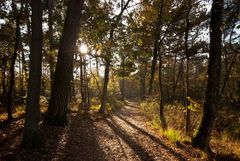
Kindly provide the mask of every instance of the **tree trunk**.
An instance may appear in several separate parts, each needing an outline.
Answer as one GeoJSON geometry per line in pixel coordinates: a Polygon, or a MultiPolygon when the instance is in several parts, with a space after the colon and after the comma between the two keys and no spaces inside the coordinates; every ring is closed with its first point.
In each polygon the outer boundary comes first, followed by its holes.
{"type": "MultiPolygon", "coordinates": [[[[158,72],[159,76],[159,113],[160,123],[163,130],[166,130],[167,128],[166,119],[165,121],[164,112],[163,93],[162,78],[162,53],[160,48],[160,44],[161,45],[159,41],[157,39],[157,45],[156,47],[159,59],[159,74],[158,72]]],[[[164,4],[164,0],[161,0],[160,3],[159,14],[158,12],[159,18],[159,30],[161,29],[160,25],[162,24],[163,8],[164,4]]],[[[160,33],[159,36],[158,38],[160,38],[160,33]]],[[[159,32],[161,32],[160,30],[159,32]]]]}
{"type": "Polygon", "coordinates": [[[96,64],[96,69],[97,79],[99,76],[99,64],[98,57],[95,58],[96,64]]]}
{"type": "Polygon", "coordinates": [[[186,102],[185,107],[186,105],[186,113],[185,128],[185,132],[189,137],[190,135],[190,110],[189,108],[190,104],[189,87],[189,56],[190,58],[188,47],[188,41],[190,25],[189,16],[191,9],[191,0],[188,0],[187,8],[188,6],[186,17],[186,21],[185,19],[186,23],[185,34],[184,40],[185,39],[184,43],[185,47],[186,63],[186,90],[185,88],[186,92],[186,98],[184,98],[185,102],[186,102]]]}
{"type": "Polygon", "coordinates": [[[45,119],[45,123],[49,125],[54,125],[56,126],[60,125],[64,125],[67,121],[67,110],[71,95],[71,83],[73,71],[73,61],[74,53],[76,50],[76,44],[78,36],[80,29],[80,19],[82,11],[84,0],[70,0],[68,3],[68,7],[63,31],[61,39],[60,46],[58,54],[58,58],[56,66],[56,72],[55,70],[54,80],[51,92],[51,98],[49,103],[49,107],[45,119]]]}
{"type": "Polygon", "coordinates": [[[143,62],[145,63],[141,66],[144,66],[141,68],[140,66],[140,100],[145,100],[146,96],[145,98],[146,94],[146,80],[147,66],[147,62],[143,62]]]}
{"type": "Polygon", "coordinates": [[[103,113],[101,114],[106,114],[106,110],[107,96],[107,88],[109,80],[110,64],[110,60],[107,60],[106,63],[105,67],[104,80],[103,89],[102,93],[101,106],[99,112],[103,113]]]}
{"type": "Polygon", "coordinates": [[[155,72],[157,61],[157,52],[154,44],[153,58],[151,68],[150,79],[149,84],[148,95],[152,95],[152,91],[154,78],[155,72]]]}
{"type": "Polygon", "coordinates": [[[231,61],[228,66],[228,63],[225,64],[226,68],[226,73],[224,77],[223,85],[221,89],[221,94],[223,94],[225,90],[225,88],[227,84],[227,83],[229,80],[229,76],[231,72],[231,70],[234,64],[237,59],[237,57],[239,53],[235,53],[231,60],[231,61]]]}
{"type": "Polygon", "coordinates": [[[196,135],[196,136],[193,137],[192,142],[193,146],[196,146],[205,151],[209,151],[210,149],[209,144],[212,130],[217,113],[218,106],[218,102],[220,95],[219,96],[221,66],[221,62],[222,36],[222,21],[223,5],[224,1],[222,0],[213,0],[211,12],[210,33],[210,48],[208,70],[207,88],[205,102],[203,108],[203,117],[198,131],[196,135]]]}
{"type": "Polygon", "coordinates": [[[121,100],[124,101],[125,97],[125,59],[123,55],[122,60],[122,73],[123,75],[121,81],[121,87],[120,85],[121,89],[121,100]]]}
{"type": "Polygon", "coordinates": [[[24,72],[23,61],[22,50],[20,55],[19,53],[19,76],[20,82],[19,87],[20,85],[19,93],[22,100],[23,100],[24,94],[25,96],[24,87],[24,75],[25,77],[24,72]]]}
{"type": "Polygon", "coordinates": [[[49,0],[48,7],[48,21],[49,33],[48,37],[49,35],[49,47],[50,53],[48,54],[48,58],[50,70],[50,76],[51,86],[52,88],[54,77],[54,55],[53,51],[54,53],[54,49],[53,45],[54,47],[53,34],[53,6],[54,8],[52,1],[53,0],[49,0]]]}
{"type": "MultiPolygon", "coordinates": [[[[87,61],[85,55],[83,59],[84,63],[84,88],[85,96],[86,108],[86,112],[88,112],[90,105],[90,100],[89,93],[88,82],[87,71],[86,66],[87,68],[87,61]]],[[[91,65],[91,62],[90,63],[91,65]]]]}
{"type": "Polygon", "coordinates": [[[80,56],[80,76],[81,88],[80,86],[82,100],[81,103],[81,107],[84,113],[88,112],[87,111],[87,101],[86,92],[86,88],[85,84],[86,86],[85,77],[85,62],[83,56],[80,56]]]}
{"type": "Polygon", "coordinates": [[[166,120],[165,119],[164,114],[164,110],[163,95],[162,80],[162,56],[159,51],[159,107],[160,105],[159,110],[160,108],[159,113],[160,123],[163,130],[166,130],[167,128],[166,120]]]}
{"type": "Polygon", "coordinates": [[[158,54],[159,48],[158,50],[159,46],[159,42],[161,30],[162,20],[162,12],[163,4],[163,0],[161,0],[159,3],[159,7],[157,19],[155,26],[154,45],[153,52],[153,56],[151,69],[150,78],[149,84],[148,95],[152,95],[153,85],[155,72],[156,68],[158,54]]]}
{"type": "MultiPolygon", "coordinates": [[[[12,115],[13,97],[13,93],[15,82],[15,64],[17,56],[18,46],[19,48],[20,31],[20,20],[22,15],[23,9],[23,0],[21,1],[21,5],[19,13],[16,19],[15,39],[14,51],[11,58],[10,71],[10,80],[9,87],[7,95],[7,105],[8,117],[7,121],[10,122],[12,121],[12,115]]],[[[17,12],[16,5],[14,1],[12,1],[13,5],[13,12],[15,13],[17,12]]]]}
{"type": "Polygon", "coordinates": [[[7,69],[6,60],[4,63],[4,66],[2,70],[3,70],[2,73],[2,77],[1,75],[2,81],[1,80],[2,86],[2,96],[3,100],[2,101],[3,105],[6,105],[6,99],[5,101],[6,97],[7,90],[6,87],[6,67],[7,69]]]}
{"type": "Polygon", "coordinates": [[[42,37],[42,4],[41,0],[35,0],[35,1],[31,3],[32,11],[32,35],[31,39],[30,56],[30,68],[29,77],[27,101],[25,121],[23,134],[22,145],[23,147],[28,148],[36,148],[40,146],[41,145],[41,141],[39,133],[39,116],[40,112],[39,107],[39,102],[41,83],[41,78],[42,70],[41,72],[42,65],[41,67],[42,57],[42,46],[43,42],[42,37]]]}
{"type": "Polygon", "coordinates": [[[172,78],[172,101],[171,99],[172,103],[175,101],[176,93],[175,95],[177,83],[175,73],[176,75],[176,67],[177,57],[175,54],[174,59],[173,65],[172,78]]]}

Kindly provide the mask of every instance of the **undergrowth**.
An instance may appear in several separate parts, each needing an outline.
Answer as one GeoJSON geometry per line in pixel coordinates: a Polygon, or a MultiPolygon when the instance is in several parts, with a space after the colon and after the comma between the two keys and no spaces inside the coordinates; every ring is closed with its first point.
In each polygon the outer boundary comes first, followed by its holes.
{"type": "MultiPolygon", "coordinates": [[[[152,99],[147,99],[140,104],[140,108],[147,117],[149,121],[148,120],[148,125],[153,129],[157,131],[162,135],[166,136],[171,142],[175,142],[187,140],[191,139],[185,135],[185,110],[184,106],[178,103],[170,104],[164,106],[164,113],[168,128],[165,132],[161,129],[159,117],[159,107],[157,99],[151,98],[152,99]]],[[[240,157],[240,125],[239,120],[240,116],[240,112],[234,111],[230,111],[232,110],[224,108],[219,111],[218,117],[216,119],[216,123],[212,134],[211,145],[212,149],[217,153],[232,154],[240,157]]],[[[192,136],[196,132],[201,120],[202,114],[201,108],[202,110],[201,104],[189,98],[191,103],[189,109],[191,109],[191,132],[192,136]]]]}
{"type": "MultiPolygon", "coordinates": [[[[110,112],[115,111],[121,109],[125,105],[124,101],[118,100],[118,99],[113,97],[113,98],[108,99],[108,104],[107,102],[106,108],[107,112],[110,112]]],[[[91,102],[90,110],[97,111],[99,110],[101,106],[100,101],[93,99],[91,102]]]]}

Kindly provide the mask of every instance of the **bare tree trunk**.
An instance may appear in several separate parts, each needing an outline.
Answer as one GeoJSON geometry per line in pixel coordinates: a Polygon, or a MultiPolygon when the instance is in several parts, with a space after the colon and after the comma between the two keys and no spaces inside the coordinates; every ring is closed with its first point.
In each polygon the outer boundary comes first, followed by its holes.
{"type": "Polygon", "coordinates": [[[95,58],[96,64],[96,69],[97,71],[96,70],[97,76],[98,78],[99,76],[99,64],[98,57],[95,58]]]}
{"type": "Polygon", "coordinates": [[[213,0],[211,12],[210,33],[210,48],[208,70],[207,88],[205,102],[203,108],[203,117],[198,131],[196,135],[196,136],[193,137],[192,142],[193,146],[196,146],[205,151],[210,151],[209,143],[212,130],[217,113],[218,107],[218,101],[220,96],[219,92],[220,84],[221,62],[222,38],[222,21],[223,7],[224,1],[222,0],[213,0]]]}
{"type": "Polygon", "coordinates": [[[48,54],[48,58],[50,70],[50,74],[51,86],[52,88],[54,76],[54,49],[53,45],[54,47],[53,34],[53,6],[54,8],[53,4],[53,0],[48,0],[48,21],[49,33],[48,37],[49,35],[49,45],[50,53],[48,54]]]}
{"type": "Polygon", "coordinates": [[[189,16],[191,9],[191,2],[192,4],[191,0],[188,0],[188,2],[187,7],[188,7],[185,21],[186,21],[185,35],[184,39],[185,39],[184,43],[185,47],[186,63],[186,90],[185,88],[186,92],[186,98],[184,98],[186,103],[186,115],[185,128],[185,132],[189,137],[190,135],[190,112],[189,105],[190,107],[189,87],[189,59],[190,57],[188,47],[188,41],[190,26],[189,16]]]}
{"type": "Polygon", "coordinates": [[[24,94],[25,96],[24,87],[24,76],[25,78],[23,63],[23,56],[22,52],[23,52],[22,50],[20,55],[19,53],[19,71],[20,77],[19,75],[20,79],[20,90],[19,91],[21,99],[23,100],[24,94]]]}
{"type": "Polygon", "coordinates": [[[175,91],[176,93],[176,82],[175,84],[176,80],[176,75],[175,77],[176,71],[176,65],[177,61],[176,63],[177,59],[177,57],[175,54],[174,58],[172,76],[172,100],[170,101],[174,102],[176,96],[175,91]]]}
{"type": "Polygon", "coordinates": [[[84,55],[83,61],[84,59],[84,87],[85,97],[86,101],[85,99],[86,105],[86,112],[88,112],[90,105],[89,91],[88,84],[88,79],[86,67],[87,67],[86,57],[84,55]]]}
{"type": "Polygon", "coordinates": [[[140,100],[145,100],[146,96],[146,80],[147,66],[147,62],[144,62],[140,67],[140,100]]]}
{"type": "MultiPolygon", "coordinates": [[[[159,113],[160,123],[163,130],[166,130],[167,128],[166,119],[165,121],[164,113],[164,109],[163,94],[162,77],[163,77],[162,74],[162,53],[160,47],[161,44],[160,43],[158,39],[157,41],[157,45],[156,47],[159,59],[159,74],[158,72],[159,80],[159,113]]],[[[162,24],[163,8],[164,4],[164,0],[161,0],[160,3],[159,14],[158,12],[159,18],[159,32],[161,32],[161,28],[160,25],[162,24]]],[[[160,37],[160,33],[158,38],[159,39],[160,37]]]]}
{"type": "MultiPolygon", "coordinates": [[[[180,82],[178,90],[178,102],[182,102],[180,101],[183,100],[184,96],[184,92],[183,94],[182,92],[184,88],[184,81],[183,83],[184,79],[184,64],[183,57],[179,66],[179,70],[176,82],[179,80],[180,82]]],[[[177,82],[176,85],[177,87],[177,82]]]]}
{"type": "Polygon", "coordinates": [[[22,62],[22,66],[23,80],[24,84],[23,82],[23,90],[22,88],[23,92],[23,96],[24,95],[26,94],[26,90],[24,86],[26,84],[28,76],[27,67],[27,66],[24,53],[22,50],[21,54],[22,62]]]}
{"type": "Polygon", "coordinates": [[[80,29],[80,19],[82,11],[84,0],[71,0],[68,2],[68,6],[66,18],[62,35],[60,45],[54,78],[54,80],[51,92],[51,98],[49,103],[49,107],[45,119],[45,123],[49,125],[53,125],[57,126],[60,125],[64,125],[67,121],[67,110],[71,95],[71,83],[73,71],[73,62],[74,52],[76,52],[76,44],[78,36],[80,29]]]}
{"type": "Polygon", "coordinates": [[[157,60],[157,52],[155,47],[154,46],[153,57],[151,68],[150,79],[149,84],[148,95],[152,95],[153,86],[153,82],[156,68],[157,60]]]}
{"type": "Polygon", "coordinates": [[[80,56],[80,78],[81,88],[80,86],[82,100],[81,103],[81,107],[84,113],[88,112],[87,111],[87,101],[86,88],[85,73],[85,61],[83,57],[84,56],[80,56]]]}
{"type": "MultiPolygon", "coordinates": [[[[10,122],[12,121],[12,115],[13,97],[13,93],[15,82],[15,64],[17,56],[18,46],[19,48],[20,31],[20,20],[22,15],[23,9],[23,0],[21,0],[21,5],[20,10],[16,19],[15,39],[14,51],[11,58],[10,71],[10,78],[9,89],[7,95],[7,105],[8,117],[7,121],[10,122]]],[[[15,13],[17,12],[16,5],[14,1],[14,0],[12,1],[13,5],[13,12],[15,13]]]]}
{"type": "Polygon", "coordinates": [[[6,72],[7,64],[5,63],[7,63],[4,59],[4,64],[3,62],[4,66],[3,64],[2,78],[1,76],[2,80],[1,83],[2,81],[2,96],[3,100],[2,101],[5,106],[6,104],[6,100],[5,102],[7,90],[6,87],[6,72]]]}
{"type": "Polygon", "coordinates": [[[41,0],[35,0],[35,1],[31,3],[32,11],[32,32],[30,52],[30,70],[29,75],[28,92],[25,121],[23,134],[22,145],[23,147],[28,148],[36,148],[40,146],[42,142],[39,133],[39,124],[38,126],[39,120],[40,111],[39,108],[39,102],[41,83],[42,65],[41,67],[42,57],[42,46],[43,42],[42,37],[42,4],[41,0]]]}
{"type": "Polygon", "coordinates": [[[226,68],[226,73],[224,78],[223,85],[221,89],[221,93],[223,94],[225,90],[225,88],[227,84],[227,83],[229,80],[229,76],[232,68],[234,64],[237,59],[237,57],[239,53],[235,53],[232,59],[231,60],[230,64],[228,65],[227,63],[225,64],[226,68]]]}
{"type": "Polygon", "coordinates": [[[152,95],[153,85],[154,78],[156,67],[158,54],[159,48],[159,43],[161,31],[159,30],[161,30],[162,20],[162,16],[163,0],[162,0],[159,2],[159,6],[157,18],[155,26],[154,44],[153,52],[153,56],[151,69],[150,78],[149,84],[148,95],[152,95]]]}
{"type": "Polygon", "coordinates": [[[164,112],[164,108],[163,95],[162,80],[162,56],[159,51],[159,107],[160,105],[159,109],[160,109],[159,113],[160,123],[163,130],[166,130],[167,128],[166,119],[165,121],[164,112]]]}
{"type": "Polygon", "coordinates": [[[120,85],[121,89],[121,98],[123,102],[125,98],[125,59],[123,55],[122,60],[122,73],[123,75],[121,81],[121,87],[120,85]]]}
{"type": "Polygon", "coordinates": [[[95,80],[97,86],[98,92],[98,96],[100,99],[101,93],[101,91],[99,82],[97,78],[92,72],[91,70],[90,72],[91,74],[95,80]]]}
{"type": "Polygon", "coordinates": [[[110,60],[106,60],[105,70],[104,77],[104,81],[102,95],[101,106],[99,112],[103,113],[101,114],[106,114],[106,110],[107,96],[107,88],[109,80],[110,64],[110,60]]]}

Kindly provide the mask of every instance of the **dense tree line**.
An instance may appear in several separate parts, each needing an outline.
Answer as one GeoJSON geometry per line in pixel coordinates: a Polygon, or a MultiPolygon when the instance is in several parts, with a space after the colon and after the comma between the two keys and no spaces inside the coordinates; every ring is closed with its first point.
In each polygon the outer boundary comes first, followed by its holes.
{"type": "Polygon", "coordinates": [[[163,130],[168,128],[164,113],[165,104],[182,103],[185,109],[185,131],[188,136],[192,136],[191,123],[191,99],[203,103],[203,115],[197,132],[192,139],[192,145],[196,146],[205,151],[210,151],[209,143],[215,119],[218,115],[218,110],[223,106],[240,109],[240,73],[239,56],[240,50],[239,37],[239,0],[213,0],[210,5],[208,1],[192,0],[171,1],[167,0],[141,0],[137,2],[131,0],[115,2],[109,1],[91,0],[87,1],[81,0],[57,1],[51,0],[44,1],[38,0],[29,2],[25,0],[17,1],[2,0],[0,6],[0,63],[0,77],[1,81],[0,108],[8,113],[6,124],[12,123],[13,119],[12,113],[16,110],[15,106],[20,104],[26,106],[25,121],[22,143],[24,147],[30,148],[39,147],[42,143],[39,131],[39,123],[43,116],[44,123],[53,126],[64,126],[67,122],[67,115],[72,106],[76,106],[86,115],[94,101],[101,105],[99,112],[107,116],[107,106],[110,101],[138,98],[142,101],[148,98],[157,98],[159,106],[159,120],[163,130]],[[48,107],[45,114],[40,114],[40,102],[41,96],[48,100],[48,107]],[[78,50],[86,46],[86,51],[78,50]]]}

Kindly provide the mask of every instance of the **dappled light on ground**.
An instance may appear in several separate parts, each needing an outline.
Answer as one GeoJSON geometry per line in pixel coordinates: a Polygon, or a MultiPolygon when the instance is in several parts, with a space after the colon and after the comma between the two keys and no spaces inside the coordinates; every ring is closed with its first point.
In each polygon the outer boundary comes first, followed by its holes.
{"type": "MultiPolygon", "coordinates": [[[[39,150],[34,150],[30,151],[22,149],[19,146],[21,136],[22,124],[12,132],[12,135],[6,134],[9,138],[1,141],[1,154],[0,160],[53,160],[55,161],[60,160],[64,161],[66,160],[93,161],[116,160],[121,161],[140,160],[144,161],[149,160],[178,160],[182,161],[187,160],[204,160],[204,157],[201,152],[186,145],[181,148],[170,142],[165,138],[160,136],[146,126],[146,119],[140,111],[136,103],[130,103],[130,104],[106,117],[106,118],[96,112],[92,112],[88,115],[84,115],[73,112],[69,114],[69,123],[64,127],[54,127],[43,125],[41,125],[41,130],[45,143],[44,147],[39,150]],[[9,144],[9,148],[5,146],[9,144]]],[[[0,134],[3,136],[4,132],[0,134]]]]}

